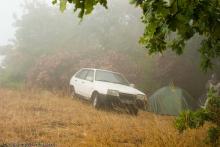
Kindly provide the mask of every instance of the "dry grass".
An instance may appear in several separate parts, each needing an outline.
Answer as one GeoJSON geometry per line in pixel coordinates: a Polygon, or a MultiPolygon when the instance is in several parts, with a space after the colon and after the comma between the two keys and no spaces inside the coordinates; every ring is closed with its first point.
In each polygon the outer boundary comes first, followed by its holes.
{"type": "Polygon", "coordinates": [[[173,122],[174,118],[169,116],[160,116],[145,112],[140,112],[137,117],[126,114],[119,114],[114,112],[98,111],[93,108],[89,104],[66,97],[60,97],[48,92],[13,91],[9,90],[0,90],[0,144],[5,143],[26,143],[45,142],[54,143],[58,146],[63,147],[70,146],[68,147],[77,146],[110,146],[156,146],[160,147],[164,146],[168,147],[179,146],[187,146],[185,147],[197,146],[201,147],[205,145],[203,141],[207,127],[194,130],[189,130],[182,134],[178,134],[178,133],[173,126],[173,122]]]}

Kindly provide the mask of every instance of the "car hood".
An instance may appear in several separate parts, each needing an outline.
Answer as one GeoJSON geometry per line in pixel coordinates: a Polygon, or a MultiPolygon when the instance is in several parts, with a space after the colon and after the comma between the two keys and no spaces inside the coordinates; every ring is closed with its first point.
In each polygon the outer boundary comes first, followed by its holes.
{"type": "Polygon", "coordinates": [[[95,89],[96,89],[102,94],[107,94],[108,89],[115,90],[116,90],[122,93],[133,94],[135,95],[140,94],[145,95],[144,93],[132,87],[124,85],[113,83],[99,81],[95,81],[95,89]]]}

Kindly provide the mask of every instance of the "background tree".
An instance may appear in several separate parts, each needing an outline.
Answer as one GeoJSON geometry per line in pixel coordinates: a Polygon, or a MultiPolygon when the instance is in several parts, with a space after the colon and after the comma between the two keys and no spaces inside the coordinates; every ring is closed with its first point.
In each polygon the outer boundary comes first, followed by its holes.
{"type": "MultiPolygon", "coordinates": [[[[152,62],[145,62],[149,59],[145,59],[144,51],[140,47],[137,42],[137,38],[143,29],[141,23],[131,21],[134,19],[138,19],[139,11],[137,10],[130,11],[131,6],[123,3],[113,3],[109,6],[114,10],[111,12],[106,14],[109,18],[104,17],[104,10],[101,8],[90,18],[80,23],[78,18],[73,18],[70,10],[63,14],[61,14],[57,9],[49,7],[46,4],[35,1],[24,4],[24,15],[22,15],[20,19],[15,20],[14,26],[16,27],[16,36],[14,49],[9,52],[5,61],[6,69],[1,74],[1,85],[11,86],[26,83],[32,78],[29,77],[35,77],[39,74],[41,69],[48,73],[50,69],[48,64],[41,64],[42,68],[38,68],[41,62],[50,62],[51,65],[57,62],[62,62],[62,63],[56,66],[62,66],[63,62],[71,62],[60,74],[60,75],[65,74],[70,75],[66,78],[70,78],[79,66],[75,66],[75,63],[94,60],[94,63],[98,63],[96,59],[104,60],[103,56],[111,56],[112,53],[117,53],[119,58],[115,58],[116,61],[109,59],[109,65],[122,59],[127,61],[128,65],[126,66],[130,71],[131,73],[127,73],[134,76],[130,79],[131,75],[127,75],[125,70],[121,72],[126,74],[131,81],[139,85],[140,81],[142,81],[143,73],[135,75],[131,72],[139,72],[141,68],[132,71],[133,65],[142,65],[139,63],[144,61],[146,68],[152,62]],[[67,54],[68,53],[74,57],[76,53],[81,57],[73,59],[68,56],[64,59],[67,54]],[[121,8],[122,5],[125,8],[121,15],[116,15],[121,8]],[[28,76],[36,70],[35,76],[28,76]],[[129,30],[132,25],[135,32],[129,30]],[[120,55],[127,54],[125,58],[120,55]],[[65,54],[59,54],[62,50],[65,54]],[[129,39],[129,43],[124,43],[129,39]],[[57,56],[62,56],[62,59],[61,59],[57,56]],[[134,75],[139,78],[135,79],[134,75]],[[114,22],[114,26],[110,25],[114,22]],[[112,52],[108,52],[110,49],[112,52]],[[68,70],[69,68],[74,70],[68,70]]],[[[51,74],[50,78],[55,78],[55,74],[51,74]]],[[[89,66],[86,64],[79,64],[82,66],[89,66]]],[[[32,79],[33,87],[35,83],[33,78],[32,79]]],[[[119,69],[112,66],[114,70],[119,69]]],[[[58,85],[53,85],[56,87],[61,87],[58,85]]],[[[101,61],[104,65],[108,65],[101,61]]],[[[63,82],[56,82],[61,84],[63,82]]]]}

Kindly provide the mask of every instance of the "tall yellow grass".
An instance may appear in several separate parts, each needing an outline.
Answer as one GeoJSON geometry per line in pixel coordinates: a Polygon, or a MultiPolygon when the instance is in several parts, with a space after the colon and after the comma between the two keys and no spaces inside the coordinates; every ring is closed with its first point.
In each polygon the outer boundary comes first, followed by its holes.
{"type": "Polygon", "coordinates": [[[23,91],[16,91],[1,89],[0,92],[0,145],[4,143],[55,143],[56,146],[62,147],[85,146],[93,147],[118,146],[132,147],[134,146],[165,147],[184,146],[186,147],[197,146],[201,147],[206,146],[203,141],[204,137],[206,136],[207,126],[199,129],[191,130],[187,130],[184,134],[179,134],[178,132],[173,126],[174,117],[168,116],[160,116],[146,112],[140,112],[138,116],[133,116],[123,113],[110,112],[98,110],[96,110],[87,103],[78,100],[74,100],[69,97],[63,97],[44,91],[39,92],[23,91]]]}

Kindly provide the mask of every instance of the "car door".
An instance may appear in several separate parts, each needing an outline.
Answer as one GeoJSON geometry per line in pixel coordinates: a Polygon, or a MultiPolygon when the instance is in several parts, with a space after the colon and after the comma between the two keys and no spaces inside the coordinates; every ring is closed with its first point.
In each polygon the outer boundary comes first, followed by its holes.
{"type": "Polygon", "coordinates": [[[88,70],[87,74],[84,80],[83,81],[82,85],[84,90],[82,93],[84,97],[88,98],[87,99],[91,98],[92,93],[94,89],[94,70],[88,70]]]}
{"type": "Polygon", "coordinates": [[[83,96],[84,86],[83,88],[84,82],[84,80],[88,72],[88,70],[86,69],[81,70],[79,73],[76,74],[74,81],[75,85],[74,83],[75,92],[78,94],[83,96]]]}

